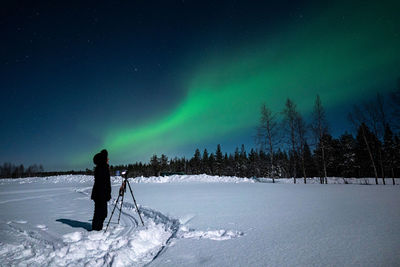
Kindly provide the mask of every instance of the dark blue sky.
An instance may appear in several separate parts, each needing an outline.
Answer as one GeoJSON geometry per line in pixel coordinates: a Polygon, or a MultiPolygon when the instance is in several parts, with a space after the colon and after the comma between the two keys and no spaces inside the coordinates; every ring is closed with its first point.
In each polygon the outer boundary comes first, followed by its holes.
{"type": "MultiPolygon", "coordinates": [[[[285,32],[289,37],[292,30],[305,21],[311,25],[320,12],[330,7],[316,2],[294,1],[203,1],[36,1],[8,1],[2,6],[0,21],[1,38],[0,67],[2,92],[0,146],[0,162],[11,162],[17,164],[43,164],[46,170],[78,169],[91,168],[90,157],[84,162],[74,162],[73,157],[93,154],[106,143],[105,139],[112,130],[140,126],[159,119],[176,108],[189,94],[188,81],[192,79],[198,68],[206,66],[223,52],[242,51],[243,47],[271,40],[285,32]]],[[[134,146],[128,156],[110,153],[112,164],[125,163],[138,160],[147,161],[153,153],[169,153],[168,156],[191,156],[195,148],[214,150],[217,143],[221,143],[225,151],[230,151],[243,143],[247,146],[254,146],[254,127],[247,127],[236,131],[214,136],[211,128],[209,137],[177,145],[175,150],[170,148],[167,152],[141,149],[136,155],[134,146]]],[[[349,126],[346,119],[349,102],[335,104],[336,109],[327,111],[332,130],[338,134],[349,126]]],[[[390,71],[388,76],[378,79],[383,88],[375,90],[387,91],[396,82],[390,71]]],[[[389,13],[388,23],[399,25],[389,13]]],[[[398,37],[393,37],[391,44],[398,42],[398,37]]]]}

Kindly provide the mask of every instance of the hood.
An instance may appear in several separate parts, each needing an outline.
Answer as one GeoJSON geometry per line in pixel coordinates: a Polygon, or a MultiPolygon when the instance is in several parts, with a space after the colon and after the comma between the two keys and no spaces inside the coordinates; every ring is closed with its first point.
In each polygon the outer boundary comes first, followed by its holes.
{"type": "Polygon", "coordinates": [[[93,157],[93,161],[95,165],[99,165],[106,164],[107,162],[108,154],[107,150],[103,149],[100,153],[98,153],[93,157]]]}

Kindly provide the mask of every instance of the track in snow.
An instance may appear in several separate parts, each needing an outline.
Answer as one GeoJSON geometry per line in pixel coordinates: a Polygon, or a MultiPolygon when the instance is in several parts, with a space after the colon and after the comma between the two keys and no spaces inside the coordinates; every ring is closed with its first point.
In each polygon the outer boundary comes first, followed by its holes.
{"type": "MultiPolygon", "coordinates": [[[[239,232],[222,230],[210,231],[197,231],[187,228],[183,222],[165,215],[160,212],[147,207],[139,207],[145,226],[141,225],[134,204],[125,199],[122,209],[120,223],[117,224],[119,210],[116,209],[107,232],[101,231],[76,231],[61,236],[42,224],[33,225],[26,220],[19,220],[4,222],[0,222],[1,236],[8,236],[13,242],[0,242],[0,263],[12,265],[31,265],[35,266],[64,265],[78,265],[101,266],[105,265],[118,266],[143,266],[149,264],[163,253],[174,239],[187,238],[222,240],[233,238],[243,234],[239,232]]],[[[69,199],[80,199],[77,194],[83,195],[87,200],[92,188],[87,188],[71,189],[69,193],[74,195],[69,199]]],[[[53,190],[41,190],[47,193],[43,196],[36,196],[35,199],[41,198],[46,199],[53,196],[53,190]]],[[[10,192],[9,197],[2,202],[26,201],[28,199],[14,198],[10,192]]],[[[108,217],[105,222],[105,227],[115,203],[115,199],[108,204],[108,217]]]]}

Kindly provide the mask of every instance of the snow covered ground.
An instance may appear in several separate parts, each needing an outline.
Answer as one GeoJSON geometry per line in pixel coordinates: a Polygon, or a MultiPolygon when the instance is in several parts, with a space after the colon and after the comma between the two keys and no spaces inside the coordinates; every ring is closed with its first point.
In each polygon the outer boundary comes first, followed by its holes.
{"type": "MultiPolygon", "coordinates": [[[[93,176],[63,176],[44,178],[8,179],[0,180],[0,265],[70,266],[141,266],[145,265],[156,266],[359,266],[400,266],[400,186],[375,186],[333,184],[340,183],[341,178],[331,178],[328,185],[311,184],[314,179],[310,179],[310,184],[290,184],[293,179],[284,179],[272,184],[268,178],[260,180],[200,175],[196,176],[178,176],[129,179],[146,226],[142,226],[134,208],[130,193],[125,195],[120,224],[116,224],[119,212],[115,213],[107,233],[90,231],[93,212],[93,203],[89,198],[93,181],[93,176]]],[[[121,181],[121,177],[112,177],[113,195],[115,201],[121,181]]],[[[109,202],[109,216],[114,205],[109,202]]]]}

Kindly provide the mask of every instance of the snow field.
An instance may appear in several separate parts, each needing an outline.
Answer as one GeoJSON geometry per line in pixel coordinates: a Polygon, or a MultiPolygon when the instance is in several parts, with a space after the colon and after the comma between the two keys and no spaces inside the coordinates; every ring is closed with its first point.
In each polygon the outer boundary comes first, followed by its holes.
{"type": "MultiPolygon", "coordinates": [[[[0,180],[0,264],[7,266],[145,266],[357,266],[399,266],[400,233],[399,186],[368,186],[333,184],[336,180],[330,177],[328,185],[319,185],[319,178],[308,179],[316,184],[302,185],[302,179],[297,180],[298,184],[293,186],[293,179],[281,179],[273,185],[270,180],[236,178],[243,182],[228,177],[186,176],[129,179],[146,226],[141,225],[130,195],[125,195],[120,224],[117,224],[118,209],[114,214],[107,233],[87,231],[90,226],[93,213],[93,202],[89,199],[94,177],[77,175],[53,177],[0,180]]],[[[109,203],[107,223],[121,182],[121,177],[112,177],[112,199],[109,203]]]]}

